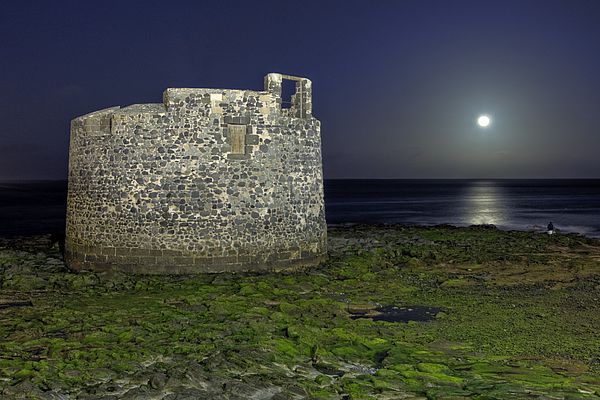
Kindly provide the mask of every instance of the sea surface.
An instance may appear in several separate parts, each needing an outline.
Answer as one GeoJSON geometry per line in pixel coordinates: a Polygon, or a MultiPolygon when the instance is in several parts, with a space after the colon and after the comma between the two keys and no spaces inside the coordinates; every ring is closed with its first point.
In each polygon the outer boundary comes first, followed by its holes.
{"type": "MultiPolygon", "coordinates": [[[[543,231],[551,220],[557,229],[564,232],[574,232],[600,238],[600,180],[325,180],[326,219],[329,224],[363,223],[394,223],[412,225],[425,225],[448,224],[463,226],[475,224],[492,224],[501,229],[534,230],[543,231]]],[[[63,181],[0,182],[0,235],[22,235],[52,233],[64,231],[67,183],[63,181]]]]}
{"type": "Polygon", "coordinates": [[[25,235],[55,233],[63,232],[65,228],[67,181],[27,181],[25,182],[0,182],[0,236],[25,235]]]}
{"type": "Polygon", "coordinates": [[[557,229],[563,232],[574,232],[600,238],[600,180],[569,180],[330,180],[326,182],[325,198],[328,224],[353,223],[395,223],[411,225],[425,225],[448,224],[459,226],[490,224],[506,230],[535,230],[544,231],[551,220],[557,229]]]}

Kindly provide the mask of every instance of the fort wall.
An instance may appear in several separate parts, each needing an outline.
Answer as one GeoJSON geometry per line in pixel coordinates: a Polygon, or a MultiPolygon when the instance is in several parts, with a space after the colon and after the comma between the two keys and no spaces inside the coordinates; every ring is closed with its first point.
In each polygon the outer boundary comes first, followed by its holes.
{"type": "Polygon", "coordinates": [[[265,78],[265,91],[218,89],[166,89],[162,104],[143,104],[105,109],[73,119],[71,128],[66,240],[66,261],[72,269],[115,270],[138,273],[193,273],[285,268],[319,263],[326,255],[326,229],[324,212],[320,130],[320,122],[312,116],[311,82],[307,79],[269,73],[265,78]],[[282,107],[281,85],[283,78],[296,81],[296,89],[289,108],[282,107]]]}

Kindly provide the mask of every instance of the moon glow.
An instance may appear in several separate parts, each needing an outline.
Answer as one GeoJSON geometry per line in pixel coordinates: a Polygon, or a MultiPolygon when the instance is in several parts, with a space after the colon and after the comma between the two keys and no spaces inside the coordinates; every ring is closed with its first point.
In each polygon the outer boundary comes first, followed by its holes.
{"type": "Polygon", "coordinates": [[[486,115],[482,115],[478,117],[477,122],[478,125],[483,128],[487,127],[490,125],[491,121],[490,117],[486,115]]]}

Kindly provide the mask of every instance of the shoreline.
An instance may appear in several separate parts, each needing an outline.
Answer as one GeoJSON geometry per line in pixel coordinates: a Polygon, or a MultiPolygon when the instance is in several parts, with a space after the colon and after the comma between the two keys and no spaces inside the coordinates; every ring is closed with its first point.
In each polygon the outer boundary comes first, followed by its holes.
{"type": "MultiPolygon", "coordinates": [[[[542,234],[547,234],[547,230],[541,225],[535,225],[528,229],[516,229],[512,226],[488,224],[453,224],[449,223],[433,224],[414,224],[392,223],[374,223],[352,222],[346,222],[342,223],[327,223],[328,228],[362,226],[360,225],[378,227],[376,226],[407,228],[411,227],[427,229],[430,228],[468,229],[496,229],[505,232],[522,232],[542,234]]],[[[555,229],[555,234],[582,236],[591,239],[600,240],[600,230],[597,235],[590,234],[590,232],[584,232],[573,230],[555,229]]]]}
{"type": "MultiPolygon", "coordinates": [[[[377,227],[400,228],[430,229],[435,228],[460,229],[495,229],[499,231],[510,233],[513,232],[543,234],[547,234],[547,230],[542,226],[534,226],[529,229],[516,229],[512,227],[492,224],[454,224],[450,223],[430,224],[410,224],[390,222],[391,223],[381,222],[342,222],[340,223],[327,223],[327,229],[338,228],[369,227],[377,228],[377,227]]],[[[0,234],[0,238],[11,238],[45,236],[51,236],[64,239],[65,231],[55,231],[51,232],[33,233],[32,234],[20,232],[0,234]]],[[[600,240],[600,231],[597,235],[591,235],[590,232],[584,232],[560,229],[556,228],[554,234],[561,235],[572,235],[579,236],[594,240],[600,240]]]]}

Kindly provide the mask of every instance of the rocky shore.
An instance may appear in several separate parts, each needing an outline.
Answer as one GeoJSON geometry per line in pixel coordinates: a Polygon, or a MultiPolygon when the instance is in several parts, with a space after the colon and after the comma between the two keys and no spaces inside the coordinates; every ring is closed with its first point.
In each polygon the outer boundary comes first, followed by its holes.
{"type": "Polygon", "coordinates": [[[0,238],[0,398],[69,399],[516,399],[598,399],[600,391],[600,241],[577,235],[548,235],[525,232],[504,232],[491,227],[416,227],[359,225],[329,227],[329,260],[317,268],[292,273],[228,274],[193,276],[137,276],[120,274],[72,273],[63,264],[59,242],[50,236],[0,238]]]}

